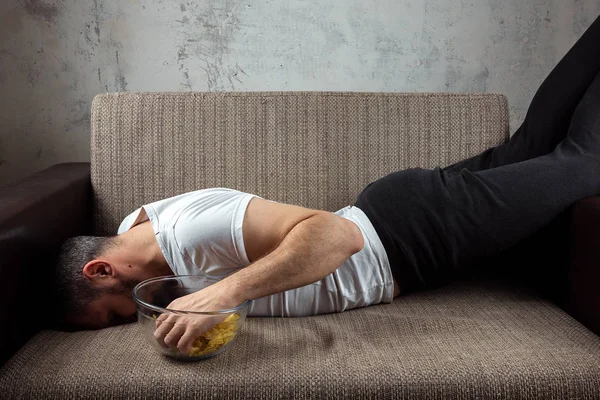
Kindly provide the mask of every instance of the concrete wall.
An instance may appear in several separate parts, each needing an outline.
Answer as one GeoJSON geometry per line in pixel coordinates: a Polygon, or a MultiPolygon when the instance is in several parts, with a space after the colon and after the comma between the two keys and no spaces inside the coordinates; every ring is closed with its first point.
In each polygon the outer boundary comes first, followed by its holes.
{"type": "Polygon", "coordinates": [[[326,0],[270,0],[266,1],[212,0],[199,1],[141,0],[1,0],[0,5],[0,184],[59,162],[89,160],[90,103],[95,94],[107,91],[207,91],[300,90],[501,92],[509,97],[513,129],[519,123],[536,88],[544,77],[600,12],[600,0],[326,0]]]}

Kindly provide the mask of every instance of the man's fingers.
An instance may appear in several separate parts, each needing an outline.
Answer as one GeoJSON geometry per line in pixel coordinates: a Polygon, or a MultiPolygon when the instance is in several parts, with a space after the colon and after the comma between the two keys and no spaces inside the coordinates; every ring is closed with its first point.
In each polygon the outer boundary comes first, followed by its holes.
{"type": "Polygon", "coordinates": [[[216,323],[219,320],[213,316],[209,317],[205,317],[201,318],[197,317],[193,317],[187,320],[187,329],[185,333],[181,337],[177,346],[180,352],[184,354],[188,354],[190,350],[195,339],[205,333],[213,327],[216,323]]]}
{"type": "Polygon", "coordinates": [[[159,328],[164,321],[169,317],[169,314],[163,313],[156,319],[156,324],[155,322],[156,328],[159,328]]]}
{"type": "Polygon", "coordinates": [[[171,314],[162,314],[157,320],[157,327],[154,333],[154,337],[161,346],[173,349],[177,348],[181,353],[187,355],[189,352],[195,339],[207,331],[226,318],[226,316],[188,317],[171,314]]]}
{"type": "Polygon", "coordinates": [[[195,329],[188,329],[181,337],[177,345],[178,350],[185,355],[189,354],[191,348],[194,341],[199,335],[198,331],[195,329]]]}
{"type": "MultiPolygon", "coordinates": [[[[161,322],[160,326],[157,327],[154,333],[154,337],[160,345],[164,347],[168,347],[164,341],[164,340],[167,335],[171,330],[175,324],[177,320],[177,316],[173,315],[170,315],[161,322]]],[[[162,314],[165,315],[167,314],[162,314]]]]}
{"type": "Polygon", "coordinates": [[[173,349],[177,347],[179,341],[186,331],[186,325],[177,323],[173,327],[165,337],[164,342],[167,346],[173,349]]]}

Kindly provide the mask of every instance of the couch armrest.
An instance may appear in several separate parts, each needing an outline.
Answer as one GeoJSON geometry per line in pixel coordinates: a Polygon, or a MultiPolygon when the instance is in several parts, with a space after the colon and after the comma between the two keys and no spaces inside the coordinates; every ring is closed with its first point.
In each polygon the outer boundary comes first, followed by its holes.
{"type": "Polygon", "coordinates": [[[576,203],[573,210],[572,231],[573,239],[571,261],[571,266],[569,274],[569,291],[568,306],[570,314],[599,336],[600,334],[600,201],[600,196],[585,199],[576,203]]]}
{"type": "Polygon", "coordinates": [[[52,315],[51,288],[54,260],[63,241],[71,236],[91,233],[91,218],[92,204],[89,163],[70,163],[57,165],[12,184],[0,188],[0,303],[3,309],[0,315],[0,366],[26,341],[37,331],[50,321],[46,318],[52,315]]]}

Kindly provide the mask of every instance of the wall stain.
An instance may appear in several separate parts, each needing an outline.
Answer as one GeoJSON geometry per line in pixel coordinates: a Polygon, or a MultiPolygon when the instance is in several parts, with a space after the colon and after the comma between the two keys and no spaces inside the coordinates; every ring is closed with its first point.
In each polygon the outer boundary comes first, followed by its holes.
{"type": "Polygon", "coordinates": [[[39,147],[36,153],[35,157],[38,161],[40,159],[43,152],[43,150],[40,146],[40,149],[39,147]]]}
{"type": "Polygon", "coordinates": [[[100,43],[100,21],[101,15],[103,12],[103,6],[98,4],[98,0],[93,0],[94,8],[94,20],[95,24],[94,31],[96,34],[97,38],[97,42],[100,43]]]}
{"type": "Polygon", "coordinates": [[[85,27],[86,29],[84,35],[86,41],[90,44],[94,46],[98,46],[99,44],[89,37],[89,32],[91,28],[90,24],[87,24],[86,22],[85,27]]]}
{"type": "Polygon", "coordinates": [[[84,48],[78,48],[74,53],[79,56],[85,61],[87,62],[91,62],[93,54],[91,52],[84,48]]]}
{"type": "Polygon", "coordinates": [[[38,0],[21,0],[20,3],[26,12],[31,16],[35,18],[41,18],[47,22],[52,23],[56,22],[56,20],[60,13],[56,5],[52,4],[48,4],[42,1],[38,0]]]}
{"type": "Polygon", "coordinates": [[[38,71],[35,71],[28,73],[28,77],[29,87],[32,87],[36,85],[39,79],[40,74],[41,75],[38,71]]]}
{"type": "Polygon", "coordinates": [[[181,61],[188,58],[189,56],[186,52],[186,46],[180,46],[178,53],[178,56],[177,61],[181,61]]]}
{"type": "Polygon", "coordinates": [[[74,126],[88,126],[91,122],[91,113],[88,111],[86,111],[78,118],[72,120],[70,119],[68,120],[70,128],[74,126]]]}
{"type": "Polygon", "coordinates": [[[236,62],[235,71],[235,72],[231,74],[231,78],[236,80],[237,82],[242,83],[244,82],[238,77],[238,75],[241,72],[243,75],[248,76],[248,75],[236,62]]]}
{"type": "Polygon", "coordinates": [[[181,83],[181,85],[186,87],[191,91],[193,90],[192,87],[191,81],[189,75],[189,70],[187,70],[183,72],[183,76],[186,81],[185,83],[181,83]]]}
{"type": "Polygon", "coordinates": [[[490,75],[489,69],[486,65],[482,65],[480,71],[476,73],[472,80],[472,91],[477,92],[487,92],[489,75],[490,75]]]}
{"type": "MultiPolygon", "coordinates": [[[[115,56],[117,68],[117,72],[115,76],[115,86],[117,91],[119,92],[123,91],[127,91],[127,88],[128,84],[121,68],[120,64],[120,60],[119,51],[115,49],[115,56]]],[[[115,46],[120,46],[120,43],[115,43],[113,42],[111,37],[111,40],[115,46]]],[[[107,90],[108,92],[108,87],[107,90]]]]}
{"type": "Polygon", "coordinates": [[[118,92],[127,91],[127,86],[128,84],[122,72],[122,71],[119,70],[115,76],[115,83],[116,89],[118,92]]]}
{"type": "MultiPolygon", "coordinates": [[[[68,72],[70,71],[70,67],[68,63],[66,61],[62,60],[58,60],[58,57],[57,59],[60,64],[60,68],[61,72],[68,72]]],[[[56,59],[56,56],[55,57],[56,59]]]]}
{"type": "Polygon", "coordinates": [[[206,76],[206,83],[209,91],[218,90],[235,90],[234,80],[240,82],[238,75],[239,69],[231,65],[226,65],[224,61],[225,56],[230,52],[229,43],[239,28],[238,9],[242,1],[238,0],[225,0],[217,3],[210,2],[189,6],[184,10],[194,22],[183,26],[183,33],[187,36],[185,40],[187,44],[179,47],[178,60],[185,63],[194,61],[193,68],[202,70],[206,76]],[[194,57],[187,61],[190,55],[194,57]]]}
{"type": "Polygon", "coordinates": [[[249,75],[236,63],[236,68],[243,74],[247,76],[249,75]]]}
{"type": "Polygon", "coordinates": [[[28,84],[29,88],[36,86],[38,82],[41,75],[41,71],[37,67],[37,62],[29,62],[25,59],[23,59],[19,62],[21,71],[26,74],[28,84]]]}

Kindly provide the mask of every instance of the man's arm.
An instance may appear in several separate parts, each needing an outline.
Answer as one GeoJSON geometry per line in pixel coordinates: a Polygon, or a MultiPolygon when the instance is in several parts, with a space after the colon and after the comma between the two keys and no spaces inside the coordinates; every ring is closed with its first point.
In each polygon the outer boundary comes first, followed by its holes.
{"type": "MultiPolygon", "coordinates": [[[[248,300],[256,299],[307,285],[322,279],[332,273],[349,257],[363,248],[364,241],[361,231],[355,223],[331,213],[271,202],[256,197],[248,205],[242,228],[247,255],[253,263],[224,279],[197,292],[174,300],[168,307],[169,309],[191,311],[209,311],[229,309],[237,306],[248,300]]],[[[195,338],[222,320],[220,317],[195,318],[172,314],[162,314],[157,321],[157,328],[154,335],[158,342],[166,346],[179,349],[183,354],[187,354],[195,338]]]]}
{"type": "Polygon", "coordinates": [[[364,244],[362,235],[355,223],[331,213],[319,211],[293,226],[273,251],[257,261],[233,274],[220,282],[227,293],[231,294],[235,303],[240,304],[247,300],[252,300],[307,285],[320,280],[332,273],[347,259],[353,254],[361,250],[364,244]]]}

